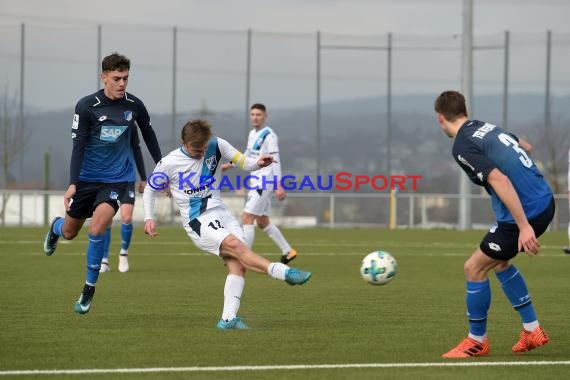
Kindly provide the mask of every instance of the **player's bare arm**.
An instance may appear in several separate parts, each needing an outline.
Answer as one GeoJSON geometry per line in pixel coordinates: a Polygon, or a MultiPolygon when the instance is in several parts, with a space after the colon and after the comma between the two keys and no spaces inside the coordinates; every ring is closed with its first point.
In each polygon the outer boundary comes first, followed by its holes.
{"type": "Polygon", "coordinates": [[[518,144],[524,151],[530,154],[534,153],[533,152],[533,146],[527,141],[523,139],[519,139],[518,144]]]}
{"type": "Polygon", "coordinates": [[[519,250],[524,249],[525,253],[530,256],[534,256],[538,253],[540,245],[535,235],[535,233],[525,214],[519,198],[509,178],[503,174],[500,170],[495,168],[488,174],[487,181],[492,187],[498,196],[508,209],[513,217],[519,229],[519,250]]]}
{"type": "Polygon", "coordinates": [[[282,188],[281,183],[281,181],[279,180],[276,185],[275,196],[278,201],[283,201],[286,197],[286,191],[282,188]]]}

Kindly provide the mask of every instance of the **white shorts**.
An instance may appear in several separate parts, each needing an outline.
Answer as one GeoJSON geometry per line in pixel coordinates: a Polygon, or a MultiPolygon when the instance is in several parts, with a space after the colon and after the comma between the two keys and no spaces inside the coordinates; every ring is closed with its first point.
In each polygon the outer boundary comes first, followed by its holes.
{"type": "Polygon", "coordinates": [[[274,191],[268,190],[250,190],[248,193],[244,208],[244,212],[258,216],[268,216],[271,204],[271,197],[274,191]]]}
{"type": "Polygon", "coordinates": [[[220,255],[220,246],[222,242],[228,235],[232,234],[243,242],[244,240],[244,235],[242,227],[236,219],[228,209],[222,206],[218,206],[208,210],[190,223],[193,226],[187,225],[184,227],[188,235],[199,249],[218,256],[220,255]]]}

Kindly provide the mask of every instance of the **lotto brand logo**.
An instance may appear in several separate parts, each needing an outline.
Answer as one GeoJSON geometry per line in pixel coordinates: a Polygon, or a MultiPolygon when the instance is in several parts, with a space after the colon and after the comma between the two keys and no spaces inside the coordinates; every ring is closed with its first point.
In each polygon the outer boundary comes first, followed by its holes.
{"type": "Polygon", "coordinates": [[[117,140],[124,132],[126,130],[127,126],[102,126],[101,129],[100,136],[100,140],[109,142],[113,142],[117,140]]]}

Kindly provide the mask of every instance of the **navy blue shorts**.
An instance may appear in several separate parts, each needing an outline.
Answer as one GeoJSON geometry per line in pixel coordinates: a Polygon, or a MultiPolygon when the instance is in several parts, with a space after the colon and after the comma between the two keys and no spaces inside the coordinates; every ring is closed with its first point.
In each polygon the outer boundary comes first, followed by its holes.
{"type": "MultiPolygon", "coordinates": [[[[493,226],[489,232],[485,236],[480,245],[480,249],[488,256],[494,259],[501,260],[509,260],[516,256],[519,252],[518,245],[519,230],[517,225],[512,223],[499,222],[498,224],[493,226]]],[[[534,231],[537,238],[545,232],[553,218],[555,210],[555,204],[553,198],[548,207],[540,214],[529,222],[534,231]]]]}
{"type": "Polygon", "coordinates": [[[134,205],[135,201],[135,182],[128,182],[127,184],[127,188],[123,195],[123,197],[119,199],[121,205],[122,204],[129,204],[134,205]]]}
{"type": "Polygon", "coordinates": [[[69,211],[66,213],[70,216],[77,219],[84,219],[92,217],[94,211],[97,206],[102,203],[107,203],[113,207],[116,213],[120,206],[120,202],[128,191],[129,187],[129,182],[112,183],[88,182],[79,181],[76,185],[76,192],[72,199],[69,211]]]}

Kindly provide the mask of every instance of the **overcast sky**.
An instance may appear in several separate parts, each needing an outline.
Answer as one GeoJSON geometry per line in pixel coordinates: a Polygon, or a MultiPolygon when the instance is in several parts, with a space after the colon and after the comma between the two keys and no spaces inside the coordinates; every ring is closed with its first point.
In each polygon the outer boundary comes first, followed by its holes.
{"type": "MultiPolygon", "coordinates": [[[[387,32],[394,33],[394,46],[401,49],[393,54],[393,94],[435,94],[446,88],[457,88],[461,82],[461,47],[463,0],[96,0],[0,0],[0,87],[12,95],[18,93],[20,69],[20,24],[25,21],[25,102],[37,109],[60,109],[70,107],[78,98],[99,86],[97,54],[97,25],[102,24],[102,54],[119,51],[133,60],[129,90],[142,97],[153,111],[170,112],[172,87],[172,26],[180,27],[177,45],[177,106],[179,110],[198,109],[205,105],[216,110],[235,110],[244,107],[246,88],[247,29],[253,29],[251,65],[251,100],[261,99],[279,108],[315,104],[316,30],[322,31],[322,45],[349,44],[386,47],[387,32]],[[65,89],[53,97],[52,90],[65,78],[65,89]]],[[[511,31],[510,92],[544,92],[546,31],[553,31],[552,94],[570,94],[570,78],[567,67],[570,55],[570,0],[474,0],[474,31],[477,48],[474,59],[474,93],[500,94],[503,89],[503,44],[505,30],[511,31]]],[[[385,50],[328,50],[321,52],[322,102],[382,95],[386,90],[387,56],[385,50]]]]}
{"type": "MultiPolygon", "coordinates": [[[[249,28],[268,31],[311,32],[318,30],[329,32],[368,34],[392,32],[401,33],[436,33],[461,32],[462,0],[157,0],[101,0],[95,1],[73,0],[0,0],[0,15],[4,21],[11,19],[19,21],[32,20],[45,20],[71,22],[122,23],[218,29],[225,30],[241,30],[249,28]]],[[[570,32],[570,0],[474,0],[475,32],[492,32],[510,30],[517,32],[527,31],[532,32],[550,29],[556,32],[570,32]]]]}

